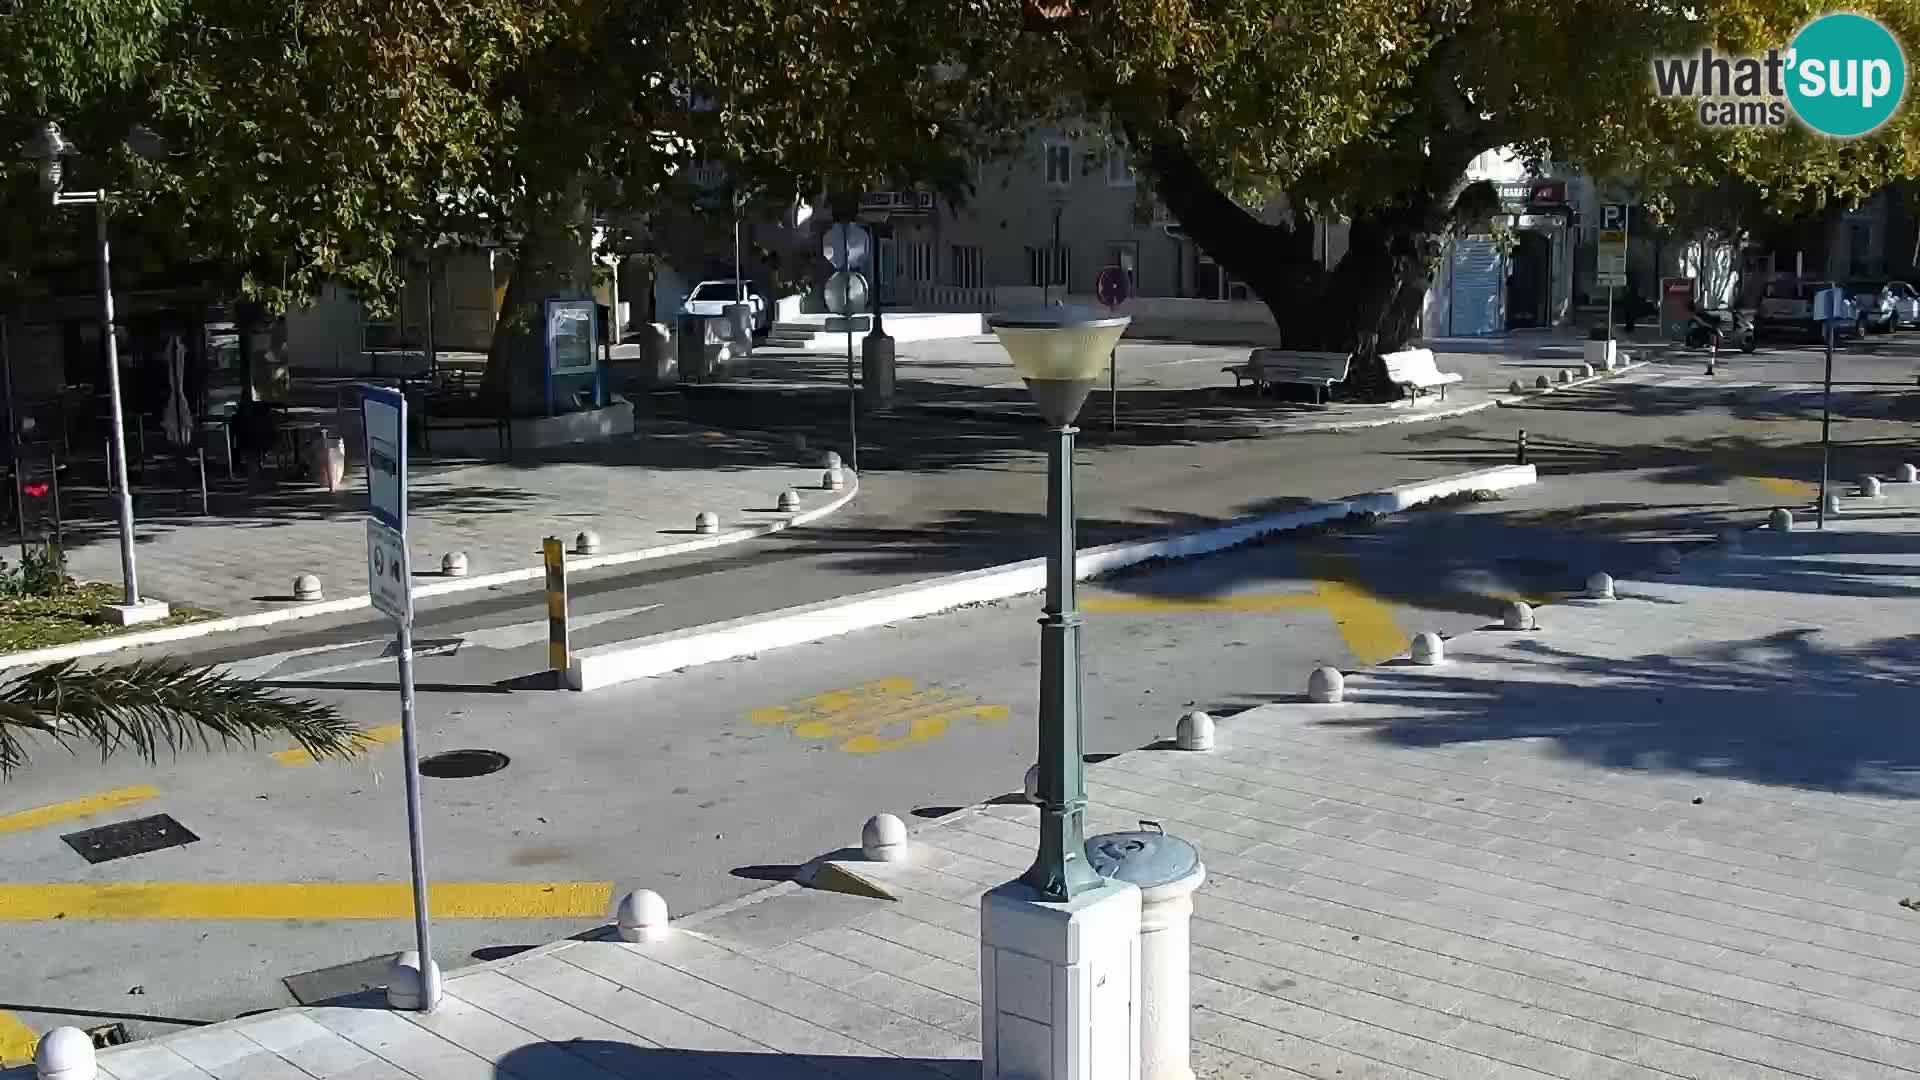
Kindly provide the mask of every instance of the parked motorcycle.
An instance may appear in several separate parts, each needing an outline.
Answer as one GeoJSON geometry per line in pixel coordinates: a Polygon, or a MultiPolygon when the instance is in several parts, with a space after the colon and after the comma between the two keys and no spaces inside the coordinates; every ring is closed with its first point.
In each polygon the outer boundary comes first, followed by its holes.
{"type": "Polygon", "coordinates": [[[1711,346],[1720,349],[1736,347],[1743,353],[1754,353],[1758,346],[1756,330],[1752,321],[1738,310],[1694,310],[1685,337],[1687,347],[1705,349],[1711,346]]]}

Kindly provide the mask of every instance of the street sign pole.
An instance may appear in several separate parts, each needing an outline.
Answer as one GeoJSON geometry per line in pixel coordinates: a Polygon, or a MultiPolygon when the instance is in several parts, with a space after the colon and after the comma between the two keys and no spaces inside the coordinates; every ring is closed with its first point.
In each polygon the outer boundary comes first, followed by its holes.
{"type": "Polygon", "coordinates": [[[368,523],[370,595],[374,606],[394,619],[397,627],[397,672],[400,689],[404,783],[407,808],[409,854],[420,984],[416,1009],[430,1013],[441,1000],[441,978],[431,947],[428,877],[426,863],[413,671],[411,566],[406,542],[407,504],[407,408],[404,394],[389,387],[364,387],[362,400],[371,518],[368,523]]]}
{"type": "MultiPolygon", "coordinates": [[[[1131,296],[1131,278],[1126,268],[1120,265],[1112,265],[1102,270],[1096,278],[1095,295],[1111,312],[1116,312],[1131,296]]],[[[1117,433],[1117,341],[1109,356],[1110,412],[1110,431],[1117,433]]]]}
{"type": "Polygon", "coordinates": [[[1830,408],[1836,321],[1830,318],[1825,324],[1824,339],[1825,366],[1822,417],[1822,456],[1819,501],[1816,514],[1817,528],[1824,531],[1828,501],[1830,454],[1830,408]]]}
{"type": "Polygon", "coordinates": [[[868,306],[867,281],[858,268],[865,263],[872,248],[869,231],[863,226],[853,223],[838,223],[828,230],[824,252],[835,270],[825,290],[829,310],[845,319],[849,433],[851,466],[856,475],[860,472],[857,421],[857,392],[853,342],[854,326],[853,317],[868,306]]]}

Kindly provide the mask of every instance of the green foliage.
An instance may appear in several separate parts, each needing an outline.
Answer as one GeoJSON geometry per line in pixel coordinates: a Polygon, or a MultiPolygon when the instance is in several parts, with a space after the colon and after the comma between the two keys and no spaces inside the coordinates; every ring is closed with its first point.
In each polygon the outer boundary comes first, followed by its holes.
{"type": "Polygon", "coordinates": [[[0,778],[28,763],[26,736],[35,733],[69,746],[78,741],[92,744],[106,757],[126,750],[151,763],[162,749],[174,751],[193,745],[256,743],[262,737],[287,737],[317,758],[350,756],[360,748],[365,736],[330,705],[289,697],[264,685],[227,676],[212,668],[196,668],[165,659],[89,669],[67,662],[34,669],[0,688],[0,778]]]}
{"type": "Polygon", "coordinates": [[[76,584],[68,574],[63,552],[58,546],[50,542],[28,547],[19,566],[10,565],[0,558],[0,599],[55,598],[76,591],[76,584]]]}

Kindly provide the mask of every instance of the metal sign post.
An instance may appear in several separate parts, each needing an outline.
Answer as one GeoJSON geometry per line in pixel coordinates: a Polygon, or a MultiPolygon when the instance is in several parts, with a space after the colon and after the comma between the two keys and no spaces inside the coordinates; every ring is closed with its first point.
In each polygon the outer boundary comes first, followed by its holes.
{"type": "Polygon", "coordinates": [[[555,675],[557,683],[564,679],[570,665],[569,608],[567,591],[564,543],[557,537],[546,537],[543,541],[543,560],[545,569],[546,597],[549,631],[549,667],[555,675]]]}
{"type": "MultiPolygon", "coordinates": [[[[854,316],[869,307],[868,281],[858,268],[866,264],[871,250],[870,233],[865,227],[850,222],[832,225],[826,237],[823,251],[835,269],[823,290],[829,311],[840,316],[854,316]]],[[[845,318],[850,464],[856,475],[860,472],[857,426],[857,394],[853,345],[854,324],[845,318]]]]}
{"type": "Polygon", "coordinates": [[[1822,410],[1821,471],[1816,519],[1818,529],[1824,530],[1827,512],[1829,490],[1831,395],[1835,341],[1838,326],[1845,313],[1845,295],[1843,290],[1837,288],[1820,291],[1814,298],[1815,316],[1822,322],[1825,367],[1822,410]]]}
{"type": "Polygon", "coordinates": [[[1630,212],[1626,204],[1606,204],[1602,208],[1599,236],[1598,257],[1598,283],[1607,289],[1607,342],[1615,341],[1614,297],[1616,288],[1627,285],[1628,248],[1630,237],[1630,212]]]}
{"type": "Polygon", "coordinates": [[[397,658],[411,873],[420,980],[417,1009],[431,1012],[441,998],[440,973],[430,948],[429,889],[426,868],[413,672],[411,567],[406,540],[407,506],[407,408],[404,393],[391,388],[364,386],[362,400],[369,490],[368,557],[370,592],[373,606],[394,619],[397,627],[397,658]]]}
{"type": "MultiPolygon", "coordinates": [[[[1115,265],[1104,268],[1096,278],[1096,297],[1111,311],[1115,311],[1127,302],[1131,294],[1131,279],[1126,267],[1115,265]]],[[[1109,355],[1110,411],[1110,431],[1117,433],[1117,341],[1109,355]]]]}

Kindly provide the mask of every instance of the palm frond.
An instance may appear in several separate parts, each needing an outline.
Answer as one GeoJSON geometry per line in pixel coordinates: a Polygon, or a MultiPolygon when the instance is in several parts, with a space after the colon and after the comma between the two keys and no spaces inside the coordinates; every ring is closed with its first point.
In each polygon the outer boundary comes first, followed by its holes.
{"type": "Polygon", "coordinates": [[[162,748],[176,752],[186,745],[257,743],[262,736],[290,738],[315,758],[353,756],[363,745],[365,734],[341,716],[334,706],[282,694],[265,685],[227,676],[216,670],[160,660],[85,669],[68,660],[32,671],[0,688],[0,778],[26,763],[27,753],[21,736],[31,731],[49,735],[66,745],[80,740],[96,745],[104,758],[128,750],[151,763],[162,748]]]}

